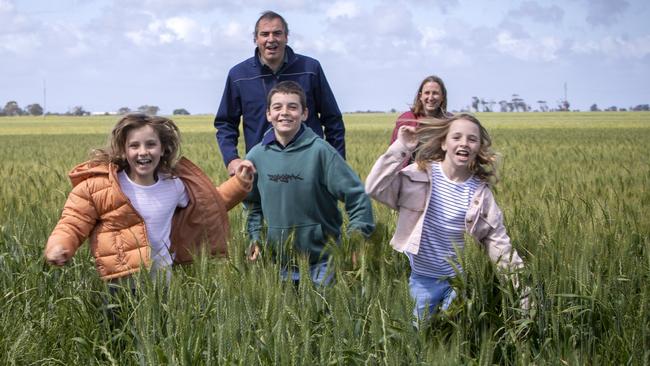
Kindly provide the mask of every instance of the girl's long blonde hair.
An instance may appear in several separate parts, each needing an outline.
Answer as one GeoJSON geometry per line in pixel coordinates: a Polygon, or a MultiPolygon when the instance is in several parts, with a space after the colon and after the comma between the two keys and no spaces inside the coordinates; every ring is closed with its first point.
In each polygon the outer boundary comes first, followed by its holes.
{"type": "Polygon", "coordinates": [[[156,172],[169,174],[173,174],[173,169],[180,156],[180,132],[178,128],[172,120],[164,117],[155,116],[139,113],[134,113],[126,115],[120,119],[112,130],[107,147],[92,150],[90,154],[90,159],[93,164],[112,163],[118,166],[118,170],[128,169],[128,163],[126,157],[126,140],[129,132],[136,129],[146,126],[151,126],[158,136],[160,140],[163,153],[160,159],[156,172]]]}
{"type": "Polygon", "coordinates": [[[442,144],[446,138],[452,123],[457,120],[467,120],[477,125],[480,132],[480,147],[476,159],[469,164],[469,168],[472,173],[481,179],[492,184],[496,184],[498,180],[497,173],[497,154],[491,148],[492,143],[489,134],[477,118],[470,114],[465,113],[461,113],[446,119],[418,119],[419,126],[416,132],[420,143],[416,150],[415,161],[419,169],[425,170],[427,165],[433,162],[440,162],[444,160],[446,153],[442,148],[442,144]]]}

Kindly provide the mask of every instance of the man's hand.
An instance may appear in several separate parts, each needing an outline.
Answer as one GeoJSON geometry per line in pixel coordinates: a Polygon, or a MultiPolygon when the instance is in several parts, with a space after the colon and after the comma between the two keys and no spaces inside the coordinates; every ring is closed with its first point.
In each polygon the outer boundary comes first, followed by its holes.
{"type": "Polygon", "coordinates": [[[238,166],[241,164],[242,160],[243,159],[238,158],[231,160],[227,167],[229,176],[233,176],[236,174],[238,166]]]}

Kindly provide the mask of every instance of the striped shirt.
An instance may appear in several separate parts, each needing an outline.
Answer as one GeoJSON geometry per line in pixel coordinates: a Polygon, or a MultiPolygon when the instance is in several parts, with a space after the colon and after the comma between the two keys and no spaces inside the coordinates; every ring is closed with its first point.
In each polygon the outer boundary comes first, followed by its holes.
{"type": "Polygon", "coordinates": [[[409,254],[412,271],[420,275],[437,278],[454,277],[455,273],[450,261],[457,267],[456,248],[461,251],[464,245],[465,217],[471,199],[480,183],[479,179],[473,176],[463,182],[455,182],[446,177],[439,162],[432,165],[431,194],[427,210],[424,217],[422,233],[418,254],[409,254]]]}

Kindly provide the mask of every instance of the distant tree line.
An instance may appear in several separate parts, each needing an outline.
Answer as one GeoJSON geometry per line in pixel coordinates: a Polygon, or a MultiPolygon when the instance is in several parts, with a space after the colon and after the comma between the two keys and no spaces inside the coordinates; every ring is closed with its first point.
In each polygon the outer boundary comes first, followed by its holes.
{"type": "MultiPolygon", "coordinates": [[[[648,104],[641,104],[630,108],[629,110],[634,111],[650,111],[650,105],[648,104]]],[[[627,111],[627,109],[625,108],[619,108],[616,106],[611,106],[602,110],[605,111],[627,111]]],[[[601,111],[601,110],[596,103],[595,105],[595,103],[591,105],[590,110],[594,112],[601,111]]]]}
{"type": "MultiPolygon", "coordinates": [[[[469,111],[478,112],[494,112],[497,103],[499,106],[499,112],[525,112],[534,111],[533,107],[517,94],[512,94],[511,100],[500,100],[498,103],[491,99],[489,100],[473,96],[469,111]]],[[[570,111],[570,103],[566,100],[561,100],[557,102],[557,106],[555,108],[549,107],[548,102],[544,100],[536,101],[539,106],[539,109],[535,109],[535,111],[547,112],[552,111],[570,111]]]]}
{"type": "MultiPolygon", "coordinates": [[[[33,116],[52,115],[79,116],[87,116],[92,114],[113,115],[124,115],[133,112],[129,107],[122,107],[114,112],[90,112],[84,109],[83,106],[75,106],[65,113],[47,112],[45,114],[43,107],[37,103],[31,104],[24,108],[21,108],[16,101],[10,101],[5,104],[4,108],[0,109],[0,116],[25,116],[29,115],[33,116]]],[[[151,105],[142,105],[134,111],[151,115],[157,115],[160,110],[159,106],[151,105]]],[[[172,110],[174,115],[190,115],[190,112],[183,108],[182,108],[172,110]]]]}
{"type": "MultiPolygon", "coordinates": [[[[533,106],[527,103],[517,94],[513,94],[511,100],[501,100],[498,102],[499,108],[499,112],[524,112],[537,111],[542,112],[565,111],[570,111],[570,104],[568,100],[559,100],[554,108],[549,107],[546,100],[537,100],[538,109],[533,109],[533,106]]],[[[474,96],[470,105],[468,111],[473,112],[493,112],[497,103],[493,100],[488,100],[474,96]]],[[[638,104],[640,105],[628,107],[630,111],[649,111],[649,104],[638,104]]],[[[604,111],[628,111],[628,108],[620,108],[616,106],[611,106],[602,110],[604,111]]],[[[588,109],[591,111],[601,111],[595,103],[588,109]]]]}

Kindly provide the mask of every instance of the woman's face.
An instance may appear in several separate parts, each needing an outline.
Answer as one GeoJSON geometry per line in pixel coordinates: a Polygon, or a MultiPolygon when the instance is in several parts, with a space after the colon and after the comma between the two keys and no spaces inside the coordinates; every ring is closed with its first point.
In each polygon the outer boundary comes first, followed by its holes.
{"type": "Polygon", "coordinates": [[[431,81],[424,84],[420,93],[419,99],[422,104],[424,112],[426,117],[431,117],[435,116],[436,112],[440,107],[443,101],[443,97],[441,88],[439,84],[435,82],[431,81]]]}

